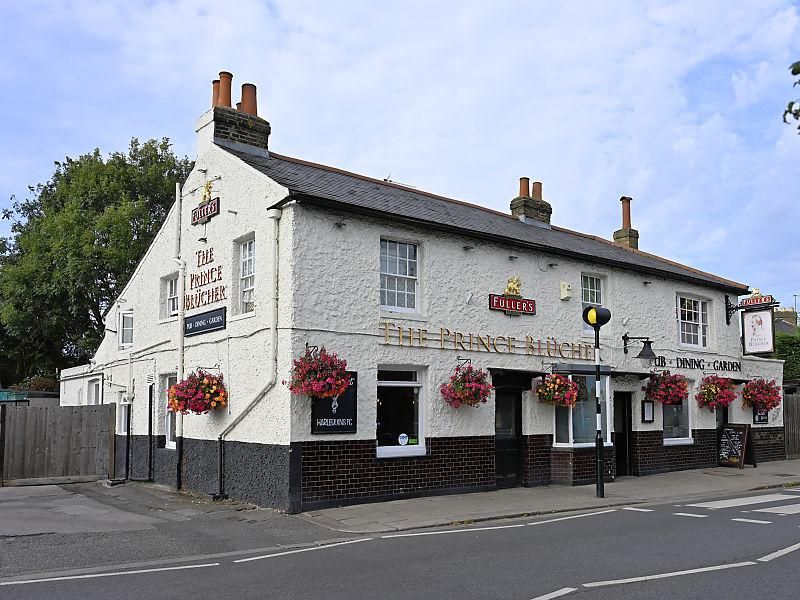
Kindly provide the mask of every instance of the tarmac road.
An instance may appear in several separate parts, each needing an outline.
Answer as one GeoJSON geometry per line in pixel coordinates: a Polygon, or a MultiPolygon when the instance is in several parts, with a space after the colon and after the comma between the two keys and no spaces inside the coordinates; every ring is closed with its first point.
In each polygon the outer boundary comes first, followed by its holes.
{"type": "Polygon", "coordinates": [[[800,588],[800,491],[774,491],[742,494],[729,501],[693,501],[688,505],[659,504],[612,508],[586,513],[504,521],[402,533],[356,536],[341,540],[271,550],[207,555],[184,561],[121,565],[71,573],[47,573],[0,581],[0,599],[22,599],[235,598],[239,600],[272,598],[314,600],[319,599],[487,599],[550,600],[554,598],[611,599],[656,598],[795,599],[800,588]]]}

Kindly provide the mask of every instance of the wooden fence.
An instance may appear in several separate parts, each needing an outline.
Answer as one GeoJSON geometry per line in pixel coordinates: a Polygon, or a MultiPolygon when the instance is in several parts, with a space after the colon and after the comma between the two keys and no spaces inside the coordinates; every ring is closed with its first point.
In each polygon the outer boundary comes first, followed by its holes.
{"type": "Polygon", "coordinates": [[[784,399],[784,417],[786,448],[787,458],[791,459],[800,458],[800,394],[785,394],[784,399]]]}
{"type": "Polygon", "coordinates": [[[0,485],[15,485],[70,482],[109,478],[114,475],[115,404],[93,406],[38,407],[34,406],[0,406],[0,485]]]}

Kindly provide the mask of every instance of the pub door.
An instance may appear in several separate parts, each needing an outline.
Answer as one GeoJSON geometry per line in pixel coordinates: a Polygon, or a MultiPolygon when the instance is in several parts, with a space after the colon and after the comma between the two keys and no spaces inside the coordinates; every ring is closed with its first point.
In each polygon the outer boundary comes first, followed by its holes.
{"type": "Polygon", "coordinates": [[[614,424],[613,441],[615,449],[616,467],[616,476],[626,476],[631,474],[631,456],[632,408],[631,404],[633,395],[629,392],[615,392],[613,400],[614,408],[614,424]]]}
{"type": "Polygon", "coordinates": [[[495,404],[496,408],[495,421],[495,445],[496,483],[497,487],[512,487],[520,484],[522,464],[521,423],[522,389],[518,387],[501,387],[495,389],[495,404]]]}
{"type": "Polygon", "coordinates": [[[719,452],[721,441],[721,435],[723,427],[728,424],[729,420],[728,407],[721,407],[716,409],[715,410],[716,423],[717,441],[717,449],[719,452]]]}

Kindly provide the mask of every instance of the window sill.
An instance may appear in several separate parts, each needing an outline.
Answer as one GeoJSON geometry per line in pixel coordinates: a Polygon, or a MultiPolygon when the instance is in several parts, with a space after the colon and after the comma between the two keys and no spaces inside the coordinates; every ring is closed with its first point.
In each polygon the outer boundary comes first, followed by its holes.
{"type": "MultiPolygon", "coordinates": [[[[589,443],[574,443],[570,444],[566,443],[553,443],[553,448],[558,449],[578,449],[593,448],[597,445],[593,442],[589,443]]],[[[606,441],[604,443],[604,447],[609,448],[613,447],[613,443],[606,441]]]]}
{"type": "Polygon", "coordinates": [[[380,319],[399,319],[423,322],[428,322],[428,316],[417,312],[408,312],[397,310],[397,311],[381,308],[380,313],[380,319]]]}
{"type": "Polygon", "coordinates": [[[129,344],[125,345],[119,345],[118,348],[119,351],[124,351],[131,350],[133,345],[134,344],[129,344]]]}
{"type": "Polygon", "coordinates": [[[161,319],[157,321],[157,324],[162,324],[173,323],[177,322],[178,318],[177,314],[176,316],[169,317],[161,319]]]}
{"type": "Polygon", "coordinates": [[[663,438],[663,446],[671,446],[694,445],[694,438],[663,438]]]}
{"type": "Polygon", "coordinates": [[[695,346],[691,345],[683,344],[679,342],[676,349],[680,350],[696,352],[712,354],[714,350],[707,346],[695,346]]]}
{"type": "Polygon", "coordinates": [[[250,312],[231,315],[228,319],[229,323],[230,322],[251,318],[256,316],[256,311],[250,311],[250,312]]]}
{"type": "Polygon", "coordinates": [[[174,443],[170,444],[165,444],[162,448],[162,449],[169,450],[176,450],[176,444],[174,443]]]}
{"type": "Polygon", "coordinates": [[[376,458],[391,458],[414,457],[426,456],[427,453],[425,445],[416,445],[414,446],[380,446],[376,447],[376,458]]]}

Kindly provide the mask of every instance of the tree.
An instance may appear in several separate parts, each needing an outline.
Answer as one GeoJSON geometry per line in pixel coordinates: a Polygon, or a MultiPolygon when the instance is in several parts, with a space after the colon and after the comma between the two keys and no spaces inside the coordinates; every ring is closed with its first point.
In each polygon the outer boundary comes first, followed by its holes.
{"type": "Polygon", "coordinates": [[[800,331],[790,334],[778,333],[776,336],[776,348],[775,357],[784,360],[784,380],[800,379],[800,331]]]}
{"type": "MultiPolygon", "coordinates": [[[[800,98],[789,102],[783,116],[784,122],[789,124],[789,117],[799,122],[800,122],[800,98]]],[[[800,76],[800,61],[791,64],[790,71],[793,76],[800,76]]],[[[794,86],[800,85],[800,79],[794,82],[794,86]]],[[[798,130],[800,133],[800,123],[798,126],[798,130]]]]}
{"type": "Polygon", "coordinates": [[[11,373],[0,370],[5,385],[33,375],[52,374],[54,370],[88,361],[104,336],[104,314],[126,284],[163,222],[174,199],[175,181],[184,181],[194,164],[188,159],[175,157],[167,138],[140,143],[135,137],[126,153],[114,152],[105,159],[98,149],[77,158],[55,163],[55,171],[46,183],[29,188],[30,198],[20,202],[13,199],[12,209],[3,210],[3,217],[12,221],[12,237],[0,243],[0,360],[14,365],[11,373]]]}

